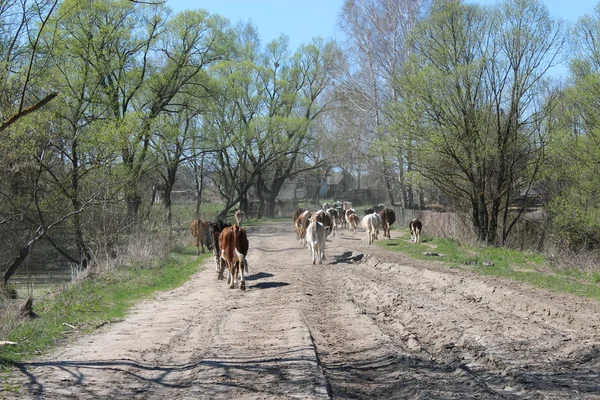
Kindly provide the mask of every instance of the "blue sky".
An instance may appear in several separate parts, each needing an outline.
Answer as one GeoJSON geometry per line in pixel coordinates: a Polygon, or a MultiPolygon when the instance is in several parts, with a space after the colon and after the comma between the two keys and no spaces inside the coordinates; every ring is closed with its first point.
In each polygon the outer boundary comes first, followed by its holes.
{"type": "MultiPolygon", "coordinates": [[[[296,50],[302,43],[309,43],[312,38],[316,36],[335,39],[341,37],[337,23],[340,11],[345,0],[199,0],[194,1],[186,0],[167,0],[167,5],[175,11],[202,8],[213,14],[218,14],[227,18],[234,24],[239,21],[251,21],[258,29],[264,45],[284,33],[290,38],[290,50],[296,50]]],[[[594,6],[599,2],[592,0],[543,0],[552,16],[574,23],[583,15],[593,13],[594,6]]],[[[499,0],[467,0],[484,4],[494,4],[499,0]]],[[[559,69],[561,75],[566,73],[566,67],[559,69]]]]}
{"type": "Polygon", "coordinates": [[[202,8],[213,14],[218,14],[229,19],[232,24],[241,21],[247,22],[251,21],[258,29],[264,44],[279,37],[283,33],[290,38],[290,48],[293,52],[303,43],[309,43],[313,37],[318,36],[325,38],[336,38],[336,25],[338,16],[344,0],[199,0],[194,1],[186,0],[167,0],[167,5],[175,11],[186,9],[195,9],[202,8]]]}

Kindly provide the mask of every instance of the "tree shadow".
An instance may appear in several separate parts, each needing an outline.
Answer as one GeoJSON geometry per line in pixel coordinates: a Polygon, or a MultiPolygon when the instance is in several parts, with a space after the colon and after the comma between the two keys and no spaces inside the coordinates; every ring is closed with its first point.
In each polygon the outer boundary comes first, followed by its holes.
{"type": "Polygon", "coordinates": [[[397,349],[384,350],[380,347],[336,355],[318,354],[314,346],[306,345],[292,349],[282,346],[260,350],[252,357],[221,356],[200,358],[191,362],[156,365],[129,359],[89,361],[58,361],[15,363],[15,376],[20,376],[27,380],[23,388],[35,399],[53,398],[66,390],[85,398],[126,398],[168,390],[174,397],[223,398],[247,395],[274,398],[309,398],[315,395],[315,388],[322,389],[324,398],[347,399],[457,399],[585,398],[597,396],[600,392],[600,374],[597,363],[598,350],[594,349],[569,363],[526,365],[524,369],[511,373],[501,370],[487,370],[482,366],[472,368],[458,360],[445,363],[433,361],[427,355],[409,354],[398,354],[397,349]],[[120,384],[109,387],[90,384],[98,380],[96,373],[120,384]],[[63,370],[69,376],[56,379],[55,374],[49,374],[48,369],[63,370]]]}
{"type": "Polygon", "coordinates": [[[252,281],[267,278],[273,277],[275,275],[268,273],[263,272],[259,272],[254,274],[244,277],[248,281],[252,281]]]}
{"type": "Polygon", "coordinates": [[[333,261],[327,264],[333,265],[336,264],[345,263],[349,264],[357,262],[359,262],[364,258],[364,254],[363,253],[359,253],[355,255],[354,256],[352,251],[346,251],[340,255],[333,255],[334,261],[333,261]]]}
{"type": "Polygon", "coordinates": [[[251,286],[252,288],[263,289],[267,289],[279,287],[287,286],[290,284],[286,282],[261,282],[251,286]]]}

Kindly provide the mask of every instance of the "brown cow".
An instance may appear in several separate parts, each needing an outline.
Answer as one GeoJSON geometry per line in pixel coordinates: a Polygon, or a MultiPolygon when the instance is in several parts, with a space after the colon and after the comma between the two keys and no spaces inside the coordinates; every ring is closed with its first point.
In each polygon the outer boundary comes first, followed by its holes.
{"type": "Polygon", "coordinates": [[[202,219],[197,219],[190,224],[190,229],[191,233],[194,238],[194,245],[197,249],[197,255],[201,254],[200,253],[200,245],[202,248],[202,253],[205,253],[205,245],[210,251],[213,248],[212,243],[212,229],[211,224],[209,221],[202,219]]]}
{"type": "Polygon", "coordinates": [[[411,242],[415,243],[420,244],[420,233],[422,229],[422,224],[420,220],[418,219],[413,219],[409,224],[410,233],[411,237],[411,242]]]}
{"type": "Polygon", "coordinates": [[[294,212],[292,216],[294,223],[295,223],[298,218],[302,213],[306,211],[304,208],[297,208],[294,212]]]}
{"type": "Polygon", "coordinates": [[[223,229],[219,237],[219,245],[221,252],[221,256],[226,262],[228,270],[228,278],[227,282],[230,289],[234,289],[237,282],[238,272],[241,276],[240,287],[241,291],[246,289],[244,271],[245,268],[247,272],[247,263],[246,256],[248,251],[249,245],[245,229],[241,228],[237,225],[223,229]]]}
{"type": "Polygon", "coordinates": [[[381,219],[381,224],[383,232],[384,237],[391,238],[390,232],[390,228],[393,223],[395,222],[396,218],[395,214],[393,210],[389,208],[385,208],[379,212],[379,215],[381,219]]]}

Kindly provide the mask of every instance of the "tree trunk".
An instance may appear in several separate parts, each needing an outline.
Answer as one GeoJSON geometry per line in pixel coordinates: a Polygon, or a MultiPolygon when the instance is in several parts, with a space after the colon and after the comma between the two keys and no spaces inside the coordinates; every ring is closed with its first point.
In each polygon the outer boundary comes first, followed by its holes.
{"type": "Polygon", "coordinates": [[[390,177],[389,172],[388,161],[386,157],[382,157],[383,173],[384,182],[386,193],[388,203],[392,206],[396,205],[395,204],[394,196],[393,191],[393,185],[392,180],[390,177]]]}
{"type": "Polygon", "coordinates": [[[195,218],[198,219],[200,218],[200,210],[202,202],[203,184],[203,180],[204,162],[205,154],[202,152],[200,164],[200,169],[195,161],[193,164],[193,175],[195,187],[196,204],[195,205],[195,218]]]}

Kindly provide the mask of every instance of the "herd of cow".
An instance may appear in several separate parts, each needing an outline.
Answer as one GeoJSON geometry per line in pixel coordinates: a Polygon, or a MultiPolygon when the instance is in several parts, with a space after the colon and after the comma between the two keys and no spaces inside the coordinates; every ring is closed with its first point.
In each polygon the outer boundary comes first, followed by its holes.
{"type": "MultiPolygon", "coordinates": [[[[356,234],[359,218],[351,203],[346,202],[337,202],[333,204],[325,203],[320,210],[313,212],[300,208],[295,211],[292,217],[294,222],[298,238],[302,246],[307,246],[311,251],[313,264],[320,263],[326,259],[325,252],[326,238],[330,235],[335,238],[338,227],[346,228],[356,234]]],[[[367,233],[368,245],[378,239],[379,229],[383,230],[384,237],[390,238],[390,228],[396,219],[394,211],[381,204],[365,210],[365,214],[361,220],[362,227],[367,233]]],[[[417,218],[410,222],[409,227],[411,234],[411,242],[420,243],[420,233],[423,225],[417,218]]]]}
{"type": "MultiPolygon", "coordinates": [[[[205,247],[213,253],[216,265],[217,278],[223,281],[225,267],[228,272],[227,283],[232,290],[237,284],[238,274],[240,278],[239,288],[245,290],[245,276],[248,272],[248,262],[246,258],[249,246],[246,230],[241,227],[245,214],[239,210],[235,213],[236,224],[232,225],[221,220],[213,223],[204,219],[198,219],[192,222],[190,229],[198,254],[205,253],[205,247]]],[[[299,208],[294,212],[293,216],[298,238],[303,246],[307,246],[311,251],[313,264],[320,263],[326,259],[325,252],[326,239],[330,234],[334,238],[338,227],[345,228],[356,233],[359,218],[350,202],[337,202],[332,205],[325,203],[323,209],[313,212],[299,208]]],[[[390,228],[396,219],[395,212],[391,209],[380,205],[366,210],[361,222],[362,227],[367,233],[369,245],[378,239],[379,229],[383,230],[384,237],[390,238],[390,228]]],[[[420,234],[423,224],[417,219],[410,221],[411,242],[420,243],[420,234]]]]}

